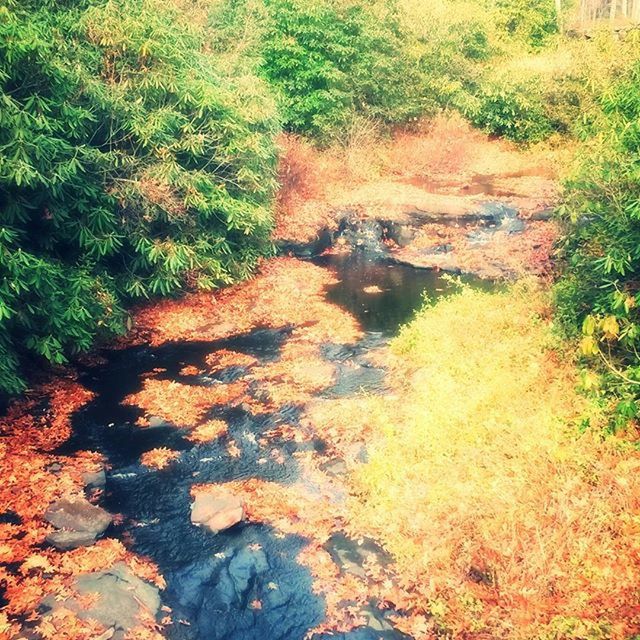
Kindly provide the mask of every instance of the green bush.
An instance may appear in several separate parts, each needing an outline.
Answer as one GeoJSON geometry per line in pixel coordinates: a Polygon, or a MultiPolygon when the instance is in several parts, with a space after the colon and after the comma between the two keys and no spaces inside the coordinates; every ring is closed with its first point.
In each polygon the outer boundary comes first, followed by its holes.
{"type": "Polygon", "coordinates": [[[261,62],[261,73],[278,94],[285,127],[323,142],[338,139],[354,118],[365,117],[384,125],[401,124],[446,108],[454,108],[493,133],[519,141],[537,141],[552,133],[554,122],[545,111],[544,96],[532,83],[487,79],[487,61],[519,55],[537,38],[538,28],[555,31],[555,16],[544,1],[530,6],[511,0],[490,8],[481,3],[452,0],[439,4],[412,0],[221,0],[218,5],[219,21],[225,25],[216,39],[227,48],[232,41],[238,50],[251,51],[261,62]]]}
{"type": "Polygon", "coordinates": [[[285,125],[290,130],[326,139],[345,127],[353,114],[363,115],[388,124],[404,122],[422,113],[421,75],[408,50],[408,35],[402,27],[399,10],[392,0],[373,3],[338,0],[265,0],[268,16],[261,43],[262,74],[279,93],[285,125]]]}
{"type": "Polygon", "coordinates": [[[225,68],[208,50],[208,19],[194,20],[189,3],[134,0],[67,2],[5,2],[0,5],[0,391],[15,392],[24,387],[24,358],[42,358],[59,364],[76,351],[87,349],[99,335],[121,332],[127,322],[122,305],[130,300],[158,294],[166,295],[189,288],[211,288],[247,276],[259,256],[270,250],[270,202],[274,185],[274,135],[278,129],[273,103],[263,85],[250,68],[225,68]]]}
{"type": "Polygon", "coordinates": [[[560,249],[567,271],[555,288],[558,315],[567,336],[581,336],[581,349],[584,356],[601,364],[607,388],[623,400],[620,410],[627,417],[636,412],[635,403],[640,394],[640,67],[638,63],[624,80],[617,83],[601,100],[602,113],[592,126],[598,134],[585,149],[579,169],[567,185],[565,203],[559,211],[566,229],[560,249]]]}
{"type": "Polygon", "coordinates": [[[554,0],[496,0],[496,20],[499,28],[510,37],[520,41],[534,48],[538,48],[544,45],[552,35],[556,34],[558,30],[558,21],[554,0]]]}
{"type": "Polygon", "coordinates": [[[517,85],[504,82],[482,84],[474,100],[461,109],[474,125],[484,129],[494,135],[501,136],[519,142],[536,142],[546,139],[554,130],[554,125],[545,109],[539,88],[523,84],[517,85]]]}

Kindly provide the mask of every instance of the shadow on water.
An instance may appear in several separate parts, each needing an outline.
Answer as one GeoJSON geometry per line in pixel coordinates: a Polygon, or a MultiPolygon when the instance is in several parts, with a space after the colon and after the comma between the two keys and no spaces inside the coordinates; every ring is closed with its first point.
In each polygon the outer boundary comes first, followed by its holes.
{"type": "Polygon", "coordinates": [[[84,370],[80,381],[96,394],[95,399],[74,416],[74,436],[59,451],[64,454],[83,449],[101,450],[110,465],[103,503],[108,510],[124,515],[123,523],[110,533],[129,540],[133,551],[153,558],[167,582],[162,601],[173,609],[175,624],[167,628],[166,637],[184,640],[218,640],[299,639],[324,618],[324,604],[313,592],[310,572],[294,560],[305,541],[295,536],[276,536],[270,527],[245,523],[217,535],[190,524],[191,486],[201,483],[220,483],[242,478],[256,477],[275,482],[289,482],[297,477],[298,469],[293,453],[307,445],[271,439],[270,446],[280,447],[285,463],[275,463],[256,442],[283,421],[297,421],[299,409],[286,405],[277,412],[254,415],[240,407],[211,406],[210,416],[226,421],[229,435],[211,443],[196,445],[185,438],[186,432],[180,425],[160,424],[145,429],[135,425],[141,409],[120,404],[128,395],[140,390],[145,376],[153,371],[159,378],[204,386],[229,382],[247,373],[237,367],[223,370],[214,376],[187,376],[180,373],[185,366],[204,367],[206,356],[215,350],[228,349],[251,355],[263,363],[276,360],[290,329],[260,329],[227,339],[211,342],[172,343],[155,348],[139,347],[103,353],[107,362],[84,370]],[[141,453],[162,446],[181,451],[180,457],[164,470],[147,469],[138,462],[141,453]],[[230,437],[242,445],[242,457],[229,457],[226,447],[230,437]],[[249,603],[260,601],[261,609],[256,611],[249,603]]]}
{"type": "MultiPolygon", "coordinates": [[[[297,481],[300,472],[295,454],[304,449],[322,450],[323,442],[300,443],[271,436],[266,447],[278,447],[285,461],[276,462],[259,443],[280,424],[299,422],[301,408],[290,405],[256,414],[243,406],[212,405],[208,417],[226,421],[229,433],[210,443],[196,445],[186,438],[188,425],[175,425],[158,420],[147,429],[136,425],[142,409],[121,404],[126,397],[140,390],[147,375],[200,387],[225,384],[251,375],[249,368],[233,366],[210,375],[186,374],[183,369],[191,364],[202,371],[208,354],[223,348],[250,355],[263,364],[278,359],[292,328],[259,329],[218,341],[172,343],[156,347],[143,346],[104,353],[105,363],[83,370],[80,381],[95,394],[95,399],[74,416],[74,435],[59,451],[67,454],[86,449],[101,451],[110,465],[103,506],[125,518],[111,533],[129,541],[132,551],[152,557],[168,583],[162,599],[173,611],[174,624],[165,631],[166,638],[184,640],[300,640],[324,619],[324,601],[313,592],[310,571],[295,561],[306,541],[294,535],[278,535],[266,525],[242,523],[218,535],[192,525],[190,518],[192,485],[255,478],[282,483],[297,481]],[[180,451],[180,456],[163,470],[148,469],[139,463],[141,454],[158,446],[180,451]],[[230,458],[227,447],[231,439],[240,445],[242,455],[230,458]]],[[[360,320],[367,335],[356,345],[324,344],[322,355],[335,366],[335,385],[322,394],[326,397],[344,397],[365,389],[371,394],[384,391],[384,371],[368,363],[367,353],[383,344],[422,304],[424,291],[435,297],[453,289],[439,274],[392,263],[357,252],[350,255],[321,257],[313,262],[334,270],[340,281],[327,291],[328,299],[346,308],[360,320]]],[[[348,640],[396,640],[407,637],[395,631],[384,615],[372,604],[369,625],[344,634],[316,635],[313,640],[343,639],[348,640]]],[[[329,541],[327,549],[341,561],[341,569],[358,574],[362,559],[359,548],[340,533],[329,541]]],[[[262,390],[249,385],[249,393],[258,398],[262,390]]]]}

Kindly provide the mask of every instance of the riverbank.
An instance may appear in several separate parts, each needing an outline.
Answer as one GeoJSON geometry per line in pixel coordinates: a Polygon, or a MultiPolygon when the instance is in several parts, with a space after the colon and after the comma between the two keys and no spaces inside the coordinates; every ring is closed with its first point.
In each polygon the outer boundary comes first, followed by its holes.
{"type": "MultiPolygon", "coordinates": [[[[324,184],[328,191],[297,187],[295,198],[283,190],[277,240],[302,249],[307,257],[283,256],[265,261],[254,279],[220,291],[153,303],[136,309],[128,338],[86,358],[15,403],[0,424],[2,465],[0,540],[1,632],[10,638],[238,640],[259,638],[376,640],[448,636],[464,638],[626,638],[639,627],[637,524],[640,520],[637,452],[622,441],[598,437],[598,413],[578,394],[579,378],[572,361],[555,340],[543,283],[552,271],[553,223],[543,215],[557,196],[553,160],[520,152],[457,124],[440,122],[431,131],[365,152],[376,172],[357,184],[349,177],[324,184]],[[71,500],[103,528],[71,530],[56,516],[71,500]],[[458,290],[444,270],[463,272],[471,288],[435,303],[400,331],[423,304],[423,288],[434,301],[458,290]],[[537,284],[505,289],[476,276],[535,275],[537,284]],[[329,231],[328,251],[315,251],[321,230],[329,231]],[[114,604],[128,615],[114,621],[114,604]],[[337,193],[332,204],[322,194],[337,193]]],[[[310,174],[326,157],[309,156],[300,167],[310,174]]]]}
{"type": "Polygon", "coordinates": [[[476,274],[489,279],[512,279],[531,273],[544,277],[550,276],[552,246],[559,233],[550,213],[559,199],[558,176],[569,163],[571,151],[568,147],[537,146],[524,150],[509,142],[491,139],[457,116],[441,116],[433,121],[418,125],[416,131],[401,133],[388,140],[380,140],[367,131],[344,147],[318,151],[296,137],[282,138],[281,188],[276,215],[275,238],[281,249],[295,253],[325,250],[335,236],[354,222],[369,229],[378,225],[383,240],[395,259],[415,267],[476,274]]]}

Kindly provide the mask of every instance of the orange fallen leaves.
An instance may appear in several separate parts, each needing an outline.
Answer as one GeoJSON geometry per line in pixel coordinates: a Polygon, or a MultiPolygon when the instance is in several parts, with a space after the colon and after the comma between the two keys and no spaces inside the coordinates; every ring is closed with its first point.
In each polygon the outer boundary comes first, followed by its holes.
{"type": "Polygon", "coordinates": [[[164,468],[173,460],[179,457],[179,452],[170,450],[170,449],[163,447],[152,449],[142,454],[140,460],[143,465],[151,468],[160,470],[164,468]]]}
{"type": "Polygon", "coordinates": [[[306,332],[301,332],[301,337],[293,336],[283,347],[279,361],[267,364],[254,370],[254,377],[267,385],[269,396],[269,407],[278,408],[288,403],[302,405],[309,401],[316,393],[332,385],[334,378],[334,367],[321,357],[319,346],[314,340],[310,341],[306,332]]]}
{"type": "Polygon", "coordinates": [[[226,349],[221,349],[209,354],[206,358],[206,362],[211,369],[211,373],[219,371],[231,366],[251,367],[259,361],[253,356],[226,349]]]}
{"type": "Polygon", "coordinates": [[[24,400],[14,402],[0,422],[0,464],[3,474],[0,490],[0,502],[3,511],[15,513],[19,520],[16,524],[0,523],[0,578],[8,604],[0,614],[0,638],[20,638],[20,626],[8,616],[22,616],[38,623],[36,628],[43,638],[74,640],[92,640],[107,631],[94,621],[78,619],[72,612],[62,609],[42,620],[36,611],[43,597],[53,594],[59,601],[72,595],[71,585],[75,576],[83,573],[107,569],[118,560],[126,561],[138,577],[162,583],[156,567],[147,560],[134,557],[120,542],[110,539],[100,540],[92,546],[63,553],[43,545],[51,527],[43,519],[43,514],[51,503],[64,497],[72,497],[83,493],[83,473],[94,472],[102,468],[102,456],[93,452],[78,452],[71,457],[49,454],[70,436],[72,414],[92,399],[92,394],[74,380],[58,379],[40,386],[24,400]]]}
{"type": "Polygon", "coordinates": [[[356,321],[339,307],[329,303],[323,297],[324,288],[335,280],[330,272],[314,265],[290,258],[276,258],[262,263],[259,277],[229,289],[219,291],[215,295],[207,293],[189,295],[180,300],[166,300],[138,308],[135,317],[138,340],[145,335],[154,346],[173,340],[213,340],[247,332],[257,327],[278,328],[288,326],[301,327],[309,338],[317,341],[352,342],[361,335],[356,321]]]}
{"type": "Polygon", "coordinates": [[[51,451],[69,438],[71,431],[70,418],[73,413],[92,399],[93,394],[73,379],[58,379],[43,385],[25,399],[14,401],[4,416],[0,417],[0,435],[9,435],[12,441],[22,449],[29,447],[43,451],[51,451]],[[38,410],[39,404],[45,401],[47,406],[44,412],[38,410]]]}
{"type": "Polygon", "coordinates": [[[42,619],[36,628],[39,634],[44,638],[48,640],[76,640],[80,638],[86,638],[90,639],[99,637],[107,631],[105,627],[96,621],[91,619],[82,620],[74,613],[64,608],[58,608],[51,614],[42,619]]]}
{"type": "Polygon", "coordinates": [[[193,376],[197,375],[201,373],[201,370],[196,367],[192,365],[190,365],[183,367],[180,371],[180,375],[185,376],[193,376]]]}
{"type": "MultiPolygon", "coordinates": [[[[240,401],[246,390],[246,385],[243,381],[226,385],[218,384],[205,387],[201,386],[183,384],[172,380],[160,380],[152,378],[144,379],[142,390],[129,396],[124,400],[122,404],[137,406],[143,409],[146,413],[147,417],[153,415],[168,416],[174,423],[187,427],[195,427],[208,411],[215,405],[231,404],[240,401]]],[[[146,420],[141,423],[143,427],[146,420]]]]}
{"type": "Polygon", "coordinates": [[[193,429],[188,433],[187,438],[191,441],[200,444],[213,441],[227,433],[228,428],[226,423],[221,420],[209,420],[193,429]]]}

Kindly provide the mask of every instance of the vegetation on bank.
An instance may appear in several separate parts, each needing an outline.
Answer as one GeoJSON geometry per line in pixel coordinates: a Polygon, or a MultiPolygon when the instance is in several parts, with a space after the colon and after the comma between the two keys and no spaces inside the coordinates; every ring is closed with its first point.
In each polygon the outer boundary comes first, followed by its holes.
{"type": "Polygon", "coordinates": [[[598,408],[579,395],[572,357],[554,337],[547,296],[533,286],[521,286],[494,293],[466,290],[424,308],[391,344],[397,358],[390,378],[399,387],[392,398],[372,398],[367,411],[373,431],[368,443],[369,462],[354,471],[354,495],[350,504],[353,521],[365,527],[394,554],[415,611],[424,614],[424,637],[559,638],[628,639],[639,625],[637,588],[639,573],[635,535],[640,517],[640,459],[634,446],[612,437],[603,441],[597,427],[603,418],[598,408]],[[587,417],[595,429],[582,430],[587,417]]]}
{"type": "Polygon", "coordinates": [[[25,387],[25,371],[44,362],[62,363],[100,338],[126,331],[128,304],[142,298],[217,287],[247,277],[260,257],[271,252],[272,203],[275,190],[276,137],[283,128],[321,144],[345,144],[363,131],[405,126],[444,110],[454,110],[485,131],[526,144],[565,135],[595,139],[583,148],[584,164],[570,185],[565,210],[567,275],[558,287],[559,314],[569,336],[584,330],[583,351],[600,359],[621,400],[621,415],[635,416],[637,349],[635,262],[637,73],[637,33],[618,39],[597,30],[590,40],[572,39],[557,33],[567,17],[552,0],[518,0],[425,2],[421,0],[239,0],[84,0],[77,2],[0,1],[0,393],[16,393],[25,387]]]}
{"type": "Polygon", "coordinates": [[[0,390],[14,393],[24,387],[24,358],[35,356],[60,364],[71,354],[88,348],[96,337],[124,331],[126,319],[122,306],[131,300],[193,288],[212,288],[247,276],[258,258],[269,250],[270,202],[274,188],[275,135],[280,128],[272,99],[248,61],[238,60],[232,65],[208,48],[211,34],[205,14],[199,15],[190,2],[161,2],[157,0],[121,0],[117,2],[3,2],[0,10],[0,199],[2,222],[0,229],[0,390]]]}
{"type": "Polygon", "coordinates": [[[640,63],[637,64],[603,94],[599,109],[587,133],[591,134],[584,146],[573,175],[568,183],[564,203],[560,211],[566,228],[561,250],[565,272],[556,286],[557,312],[567,336],[580,339],[580,349],[586,364],[596,369],[585,372],[585,386],[607,406],[614,410],[613,428],[623,428],[639,415],[640,407],[640,316],[638,310],[640,299],[640,136],[640,63]]]}

